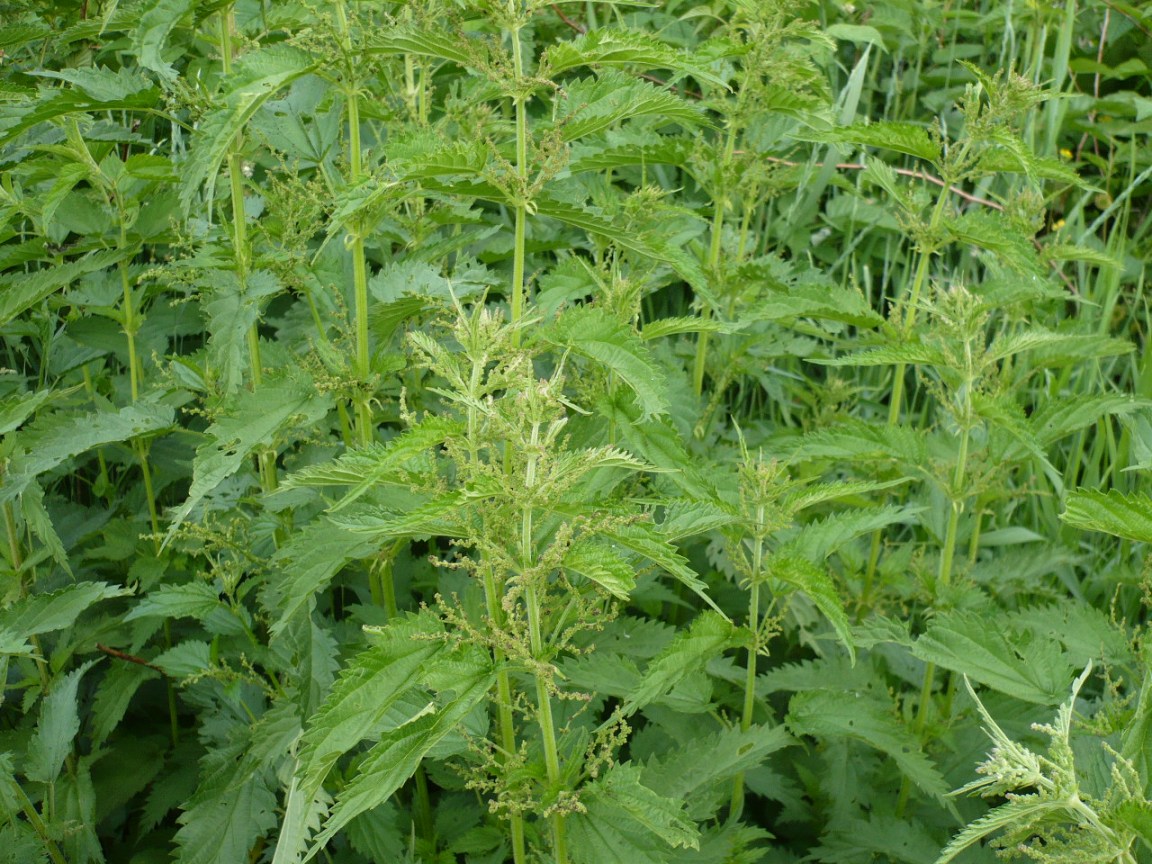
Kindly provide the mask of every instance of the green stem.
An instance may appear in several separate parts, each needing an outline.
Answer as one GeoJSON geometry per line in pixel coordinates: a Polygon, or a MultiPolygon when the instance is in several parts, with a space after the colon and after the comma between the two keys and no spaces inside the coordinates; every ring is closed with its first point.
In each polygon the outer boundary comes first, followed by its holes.
{"type": "MultiPolygon", "coordinates": [[[[354,372],[360,386],[368,388],[371,373],[368,310],[368,283],[366,255],[363,236],[365,227],[359,219],[349,226],[352,237],[353,280],[356,352],[354,372]]],[[[354,187],[362,180],[363,172],[359,87],[355,72],[350,29],[343,0],[339,1],[335,7],[343,38],[346,65],[345,78],[345,90],[349,129],[349,184],[354,187]]],[[[363,446],[372,442],[374,431],[371,408],[371,395],[366,392],[355,403],[356,427],[359,443],[363,446]]]]}
{"type": "Polygon", "coordinates": [[[19,802],[22,811],[39,837],[54,864],[68,864],[67,860],[48,831],[47,827],[34,805],[18,782],[12,777],[10,786],[19,802]]]}
{"type": "MultiPolygon", "coordinates": [[[[721,188],[715,202],[706,271],[714,277],[717,275],[722,251],[722,238],[725,215],[728,202],[725,174],[735,150],[736,136],[735,124],[730,124],[720,167],[721,188]]],[[[696,396],[700,397],[702,393],[710,334],[707,330],[699,332],[693,372],[693,388],[696,396]]],[[[705,304],[701,310],[701,320],[708,320],[711,316],[711,307],[705,304]]]]}
{"type": "MultiPolygon", "coordinates": [[[[536,673],[535,679],[538,708],[538,721],[542,736],[547,778],[551,792],[560,793],[561,773],[555,727],[548,682],[544,675],[536,673]]],[[[543,641],[541,637],[541,612],[537,587],[529,584],[525,590],[531,651],[537,662],[543,663],[543,641]]],[[[554,853],[556,864],[568,864],[564,814],[555,811],[550,818],[552,828],[554,853]]]]}
{"type": "MultiPolygon", "coordinates": [[[[504,650],[497,646],[493,646],[493,658],[497,673],[497,725],[505,763],[515,758],[517,751],[513,709],[512,688],[504,650]]],[[[485,567],[484,586],[487,613],[492,632],[500,632],[503,626],[503,612],[501,604],[503,592],[491,567],[485,567]]],[[[527,858],[523,815],[513,811],[509,816],[514,864],[527,864],[527,858]]]]}
{"type": "MultiPolygon", "coordinates": [[[[743,732],[751,728],[756,702],[756,683],[757,661],[760,651],[760,588],[762,575],[764,542],[762,537],[766,516],[765,507],[761,504],[757,509],[757,534],[753,548],[752,577],[749,592],[748,614],[749,642],[745,674],[744,695],[740,727],[743,732]]],[[[745,773],[741,772],[735,777],[728,819],[736,821],[742,813],[745,795],[745,773]]]]}
{"type": "MultiPolygon", "coordinates": [[[[518,325],[524,316],[527,202],[519,199],[515,208],[513,267],[510,306],[511,323],[518,325]]],[[[528,157],[527,111],[525,95],[518,93],[515,97],[516,151],[516,172],[521,187],[518,191],[518,199],[527,195],[528,157]]],[[[510,31],[512,46],[514,74],[518,88],[523,81],[524,71],[522,49],[520,37],[521,26],[518,22],[510,31]]],[[[512,345],[519,348],[521,338],[520,329],[516,326],[512,333],[512,345]]]]}

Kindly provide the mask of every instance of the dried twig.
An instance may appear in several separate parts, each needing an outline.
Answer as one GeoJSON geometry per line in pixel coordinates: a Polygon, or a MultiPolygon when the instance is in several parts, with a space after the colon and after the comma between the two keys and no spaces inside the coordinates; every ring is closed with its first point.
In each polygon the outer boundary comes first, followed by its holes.
{"type": "Polygon", "coordinates": [[[168,677],[166,672],[159,667],[137,656],[125,653],[97,642],[96,646],[98,650],[107,655],[114,658],[144,666],[159,672],[163,677],[168,677]]]}

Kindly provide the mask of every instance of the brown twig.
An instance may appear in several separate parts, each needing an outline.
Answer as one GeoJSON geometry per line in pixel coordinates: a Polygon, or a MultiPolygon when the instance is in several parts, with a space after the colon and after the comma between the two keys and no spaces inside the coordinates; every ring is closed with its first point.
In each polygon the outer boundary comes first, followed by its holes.
{"type": "Polygon", "coordinates": [[[583,34],[587,32],[587,28],[583,25],[567,16],[559,7],[559,4],[551,3],[551,8],[556,14],[562,22],[578,33],[583,34]]]}
{"type": "Polygon", "coordinates": [[[98,650],[107,655],[114,658],[144,666],[159,672],[163,677],[168,677],[166,672],[159,667],[137,656],[125,653],[97,642],[96,646],[98,650]]]}
{"type": "MultiPolygon", "coordinates": [[[[922,180],[929,182],[942,188],[948,188],[950,192],[967,201],[1000,211],[1004,210],[1004,206],[996,202],[973,195],[954,185],[949,185],[943,180],[925,172],[901,168],[893,168],[894,172],[900,175],[922,180]]],[[[800,167],[804,164],[777,157],[764,157],[766,161],[791,167],[800,167]]],[[[866,166],[860,163],[836,163],[834,167],[843,170],[864,170],[866,166]]],[[[824,163],[812,163],[813,167],[824,167],[824,163]]],[[[739,154],[745,152],[738,150],[733,152],[739,154]]]]}
{"type": "MultiPolygon", "coordinates": [[[[1000,212],[1006,210],[1002,204],[973,195],[956,186],[948,184],[940,178],[922,171],[902,168],[893,168],[894,172],[900,175],[929,182],[942,188],[947,188],[950,192],[967,201],[993,209],[1000,212]]],[[[1072,295],[1078,293],[1074,284],[1059,268],[1057,262],[1048,262],[1072,295]]],[[[800,167],[804,164],[777,157],[765,156],[766,161],[791,167],[800,167]]],[[[834,167],[843,170],[864,170],[866,165],[858,163],[836,163],[834,167]]],[[[1031,242],[1037,251],[1043,251],[1043,245],[1034,237],[1031,242]]],[[[824,163],[811,163],[815,167],[823,167],[824,163]]],[[[738,150],[733,153],[744,153],[738,150]]]]}

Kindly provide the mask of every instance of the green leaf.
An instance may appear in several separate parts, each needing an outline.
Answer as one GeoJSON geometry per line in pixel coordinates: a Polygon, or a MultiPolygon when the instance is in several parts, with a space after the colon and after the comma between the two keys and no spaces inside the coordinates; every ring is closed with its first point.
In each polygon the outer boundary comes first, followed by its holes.
{"type": "Polygon", "coordinates": [[[326,701],[310,721],[303,737],[299,759],[299,774],[304,794],[313,794],[337,759],[364,739],[379,723],[395,703],[423,681],[437,657],[447,650],[445,642],[437,637],[442,636],[442,626],[429,612],[417,616],[409,615],[373,633],[374,644],[353,658],[334,685],[326,701]]]}
{"type": "Polygon", "coordinates": [[[643,413],[641,419],[665,413],[668,407],[664,372],[635,333],[606,311],[597,307],[581,306],[565,311],[556,323],[545,332],[544,339],[572,353],[595,361],[618,376],[634,393],[643,413]]]}
{"type": "Polygon", "coordinates": [[[1034,796],[1021,796],[1001,805],[968,825],[953,837],[936,860],[934,864],[947,864],[964,850],[999,830],[1010,828],[1016,829],[1043,819],[1053,812],[1062,810],[1066,805],[1061,800],[1047,800],[1039,799],[1034,796]]]}
{"type": "Polygon", "coordinates": [[[712,812],[708,808],[707,794],[710,788],[722,784],[724,794],[731,794],[730,780],[737,775],[758,766],[771,754],[795,742],[782,725],[772,726],[753,726],[746,730],[733,727],[693,741],[686,747],[664,755],[646,765],[642,777],[644,784],[667,799],[688,802],[688,814],[695,818],[707,818],[712,812]]]}
{"type": "MultiPolygon", "coordinates": [[[[924,508],[889,506],[844,510],[831,514],[823,519],[805,523],[797,528],[793,534],[781,544],[779,551],[783,554],[802,556],[811,562],[820,562],[856,538],[894,524],[914,522],[914,517],[924,508]]],[[[904,477],[897,482],[905,482],[904,477]]],[[[885,486],[896,484],[879,484],[885,486]]]]}
{"type": "Polygon", "coordinates": [[[294,772],[285,797],[284,817],[271,864],[301,864],[305,859],[309,837],[320,831],[328,816],[332,800],[331,795],[321,787],[309,796],[302,792],[297,773],[294,772]]]}
{"type": "Polygon", "coordinates": [[[93,252],[73,261],[26,273],[0,273],[0,326],[6,325],[22,313],[57,291],[69,287],[84,275],[105,269],[123,260],[132,258],[139,250],[139,246],[131,245],[126,247],[93,252]]]}
{"type": "Polygon", "coordinates": [[[129,621],[141,618],[156,617],[171,619],[186,617],[202,619],[221,607],[221,598],[218,590],[206,582],[201,581],[182,584],[162,585],[145,596],[122,620],[129,621]]]}
{"type": "Polygon", "coordinates": [[[703,121],[703,113],[698,107],[687,102],[674,93],[615,70],[607,70],[598,76],[566,83],[559,101],[555,125],[560,131],[565,141],[571,142],[604,130],[625,119],[652,115],[660,117],[663,122],[681,121],[688,125],[703,121]]]}
{"type": "Polygon", "coordinates": [[[1117,490],[1102,491],[1087,489],[1078,489],[1069,493],[1066,500],[1066,511],[1059,517],[1066,523],[1074,527],[1107,533],[1130,540],[1146,543],[1152,542],[1152,497],[1144,493],[1134,493],[1127,495],[1117,490]]]}
{"type": "Polygon", "coordinates": [[[331,580],[348,561],[368,556],[379,548],[375,540],[358,535],[332,524],[326,517],[313,520],[293,534],[291,538],[277,550],[272,560],[277,576],[270,589],[274,605],[279,615],[270,628],[273,634],[279,634],[302,608],[314,605],[314,596],[326,587],[331,580]]]}
{"type": "Polygon", "coordinates": [[[884,121],[866,125],[858,124],[817,132],[799,131],[796,136],[808,140],[832,143],[845,143],[891,150],[935,163],[941,160],[941,145],[930,137],[926,128],[902,122],[884,121]]]}
{"type": "Polygon", "coordinates": [[[884,753],[898,765],[903,773],[926,793],[943,800],[948,792],[948,787],[939,771],[926,755],[916,735],[897,720],[894,709],[875,698],[825,691],[807,691],[795,694],[789,704],[787,724],[793,734],[821,737],[845,737],[859,740],[884,753]]]}
{"type": "Polygon", "coordinates": [[[0,491],[0,501],[10,500],[23,491],[33,478],[55,468],[65,461],[86,451],[109,444],[128,441],[138,436],[162,430],[172,425],[174,414],[172,407],[140,401],[117,410],[70,416],[62,420],[57,416],[40,417],[35,424],[15,434],[16,440],[25,452],[13,458],[8,474],[0,491]]]}
{"type": "Polygon", "coordinates": [[[1027,630],[1010,634],[1005,622],[985,614],[963,611],[954,611],[938,615],[913,645],[913,654],[920,659],[962,674],[1018,699],[1045,705],[1059,704],[1066,697],[1066,682],[1072,671],[1071,663],[1059,646],[1046,636],[1037,637],[1027,630]]]}
{"type": "Polygon", "coordinates": [[[228,749],[211,751],[204,761],[208,766],[195,794],[179,818],[181,826],[175,838],[179,851],[176,857],[177,864],[249,864],[251,849],[257,840],[275,827],[277,801],[266,771],[238,753],[230,759],[228,749]]]}
{"type": "Polygon", "coordinates": [[[692,569],[685,558],[649,523],[637,523],[631,525],[603,531],[603,535],[617,544],[637,554],[666,571],[692,591],[727,621],[727,617],[707,593],[705,584],[692,569]]]}
{"type": "Polygon", "coordinates": [[[114,586],[107,583],[81,582],[55,592],[30,595],[13,603],[0,612],[0,629],[6,630],[22,638],[72,627],[81,613],[99,601],[132,594],[131,590],[114,586]]]}
{"type": "Polygon", "coordinates": [[[257,270],[248,274],[246,282],[242,287],[235,273],[226,271],[212,271],[202,284],[211,288],[203,308],[207,316],[208,344],[208,370],[224,396],[234,395],[243,385],[250,366],[249,350],[247,341],[252,328],[259,321],[261,301],[281,291],[280,281],[268,270],[257,270]]]}
{"type": "Polygon", "coordinates": [[[541,61],[541,75],[555,76],[564,71],[584,66],[598,67],[609,66],[671,69],[717,85],[727,90],[727,83],[688,53],[676,49],[645,32],[607,27],[601,27],[587,32],[570,41],[553,44],[547,48],[541,61]]]}
{"type": "Polygon", "coordinates": [[[1145,401],[1118,394],[1107,394],[1098,396],[1081,395],[1076,398],[1045,400],[1028,419],[1028,424],[1038,444],[1044,446],[1054,443],[1064,437],[1084,429],[1106,416],[1127,415],[1148,405],[1145,401]]]}
{"type": "Polygon", "coordinates": [[[164,543],[170,541],[175,532],[196,506],[223,481],[232,475],[259,449],[268,446],[282,429],[289,426],[315,423],[326,415],[332,401],[328,395],[319,393],[311,383],[300,376],[269,383],[252,393],[236,394],[226,405],[227,414],[219,417],[206,431],[207,440],[198,447],[193,467],[193,478],[187,499],[174,513],[164,543]]]}
{"type": "Polygon", "coordinates": [[[133,95],[149,89],[153,86],[149,78],[137,70],[125,67],[115,71],[101,66],[93,68],[74,68],[57,71],[45,70],[35,70],[28,73],[36,76],[53,78],[65,81],[72,84],[96,102],[121,102],[133,95]]]}
{"type": "Polygon", "coordinates": [[[98,661],[90,660],[57,681],[42,702],[39,720],[28,749],[24,772],[29,780],[42,783],[52,783],[58,778],[65,759],[72,749],[72,743],[80,727],[79,708],[77,694],[80,679],[98,661]]]}
{"type": "Polygon", "coordinates": [[[851,660],[855,663],[855,650],[850,623],[842,600],[826,568],[794,555],[779,554],[773,556],[768,563],[768,571],[772,577],[800,590],[808,597],[831,624],[849,653],[851,660]]]}
{"type": "Polygon", "coordinates": [[[620,600],[628,601],[631,591],[635,586],[635,574],[631,564],[608,544],[597,540],[585,540],[573,544],[567,552],[562,563],[563,568],[580,575],[599,585],[620,600]]]}
{"type": "Polygon", "coordinates": [[[694,823],[685,815],[683,802],[660,795],[641,782],[642,770],[628,762],[614,766],[599,778],[584,787],[580,797],[587,811],[569,817],[567,825],[571,839],[570,847],[574,864],[664,864],[678,859],[676,849],[696,849],[699,845],[699,835],[694,823]]]}
{"type": "Polygon", "coordinates": [[[285,86],[316,69],[317,63],[310,54],[285,42],[264,47],[245,55],[238,63],[226,83],[229,87],[218,108],[211,111],[201,119],[187,160],[181,170],[180,200],[185,211],[189,210],[194,196],[201,186],[207,181],[211,200],[216,176],[232,142],[259,108],[285,86]]]}
{"type": "Polygon", "coordinates": [[[176,73],[172,66],[162,58],[168,37],[192,8],[192,0],[151,0],[140,12],[139,22],[133,34],[133,39],[137,62],[142,66],[155,72],[171,84],[176,81],[176,73]]]}
{"type": "Polygon", "coordinates": [[[446,30],[437,29],[431,25],[424,25],[419,30],[402,27],[393,27],[384,32],[376,31],[365,43],[366,53],[425,56],[434,57],[466,67],[483,66],[487,59],[486,45],[479,39],[469,39],[462,34],[458,35],[446,30]]]}
{"type": "Polygon", "coordinates": [[[346,485],[350,487],[348,493],[331,509],[334,513],[343,509],[367,492],[386,482],[397,482],[401,471],[418,458],[425,457],[451,437],[465,431],[465,423],[446,416],[431,416],[382,445],[374,444],[342,454],[335,462],[308,467],[286,478],[283,487],[288,488],[307,486],[346,485]]]}
{"type": "Polygon", "coordinates": [[[674,687],[692,673],[703,668],[711,660],[717,657],[726,649],[734,645],[736,632],[732,624],[720,615],[706,611],[699,615],[688,629],[679,633],[670,645],[651,661],[645,671],[641,682],[628,696],[622,709],[626,716],[670,692],[674,687]]]}
{"type": "Polygon", "coordinates": [[[435,665],[442,664],[450,680],[442,695],[411,720],[384,733],[359,765],[355,776],[340,793],[323,830],[315,839],[311,857],[353,818],[382,804],[406,782],[432,748],[450,733],[459,728],[477,704],[484,700],[495,681],[495,671],[485,650],[476,646],[464,646],[446,656],[426,664],[424,670],[426,676],[436,673],[435,665]]]}

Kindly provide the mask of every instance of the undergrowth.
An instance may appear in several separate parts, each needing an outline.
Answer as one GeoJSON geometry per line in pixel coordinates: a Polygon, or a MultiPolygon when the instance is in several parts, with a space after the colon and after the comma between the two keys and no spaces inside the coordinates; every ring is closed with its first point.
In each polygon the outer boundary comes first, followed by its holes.
{"type": "Polygon", "coordinates": [[[1152,681],[1147,633],[1152,533],[1152,367],[1145,283],[1150,246],[1152,16],[1116,0],[1055,3],[624,2],[141,0],[0,2],[0,507],[2,511],[0,857],[15,862],[440,862],[581,864],[1152,861],[1152,681]]]}

